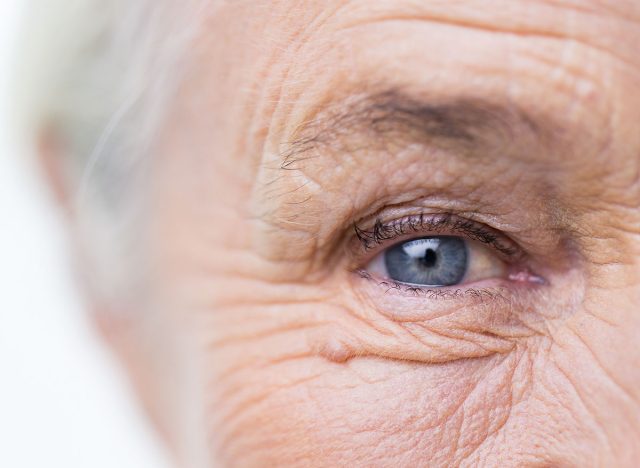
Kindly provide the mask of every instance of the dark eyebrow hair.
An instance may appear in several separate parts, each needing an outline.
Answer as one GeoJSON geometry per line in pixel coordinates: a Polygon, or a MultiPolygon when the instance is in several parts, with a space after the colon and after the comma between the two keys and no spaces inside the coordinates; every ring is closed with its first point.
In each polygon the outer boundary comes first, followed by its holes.
{"type": "MultiPolygon", "coordinates": [[[[368,145],[390,145],[415,142],[450,148],[454,146],[458,153],[476,153],[489,146],[511,144],[515,137],[524,133],[548,136],[549,132],[531,116],[513,104],[499,104],[486,99],[460,97],[454,99],[432,100],[417,97],[405,91],[393,89],[381,92],[355,96],[325,108],[297,128],[293,136],[282,148],[282,169],[296,169],[297,163],[316,156],[311,150],[320,148],[353,151],[347,142],[354,135],[367,136],[368,145]]],[[[360,146],[354,149],[364,149],[360,146]]]]}

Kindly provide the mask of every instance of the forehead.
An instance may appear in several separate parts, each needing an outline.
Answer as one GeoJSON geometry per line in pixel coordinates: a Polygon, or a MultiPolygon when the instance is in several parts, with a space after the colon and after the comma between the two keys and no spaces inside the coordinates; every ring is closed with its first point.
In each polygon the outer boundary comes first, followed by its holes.
{"type": "MultiPolygon", "coordinates": [[[[540,160],[580,165],[605,162],[608,172],[630,174],[639,172],[640,135],[631,123],[640,119],[640,57],[636,46],[640,40],[640,3],[634,1],[574,0],[466,0],[456,1],[416,0],[373,0],[225,2],[212,14],[204,35],[196,82],[187,83],[190,95],[197,96],[198,118],[208,143],[232,147],[235,155],[222,163],[255,169],[257,160],[267,166],[279,166],[283,156],[283,145],[298,139],[305,129],[327,120],[323,117],[349,112],[349,105],[362,94],[376,95],[391,89],[408,90],[410,95],[424,102],[489,101],[493,105],[510,108],[553,131],[564,146],[552,151],[539,147],[529,153],[540,160]]],[[[351,139],[370,137],[362,125],[359,132],[345,131],[351,139]]],[[[364,162],[377,165],[375,157],[364,162]]]]}
{"type": "Polygon", "coordinates": [[[488,1],[345,0],[329,2],[305,1],[284,1],[255,4],[244,3],[238,15],[242,36],[235,35],[230,53],[236,53],[238,48],[249,49],[249,61],[242,70],[254,79],[247,91],[273,92],[273,100],[310,102],[313,98],[321,101],[323,93],[350,95],[356,86],[361,90],[374,83],[421,86],[426,92],[437,93],[466,91],[470,88],[518,95],[524,86],[530,96],[540,87],[566,94],[568,99],[585,98],[595,101],[597,94],[608,86],[613,71],[627,72],[637,75],[639,60],[635,45],[640,37],[640,4],[633,2],[510,0],[488,1]]]}
{"type": "Polygon", "coordinates": [[[251,50],[249,62],[242,69],[247,107],[253,110],[254,123],[270,136],[272,145],[289,140],[303,124],[358,93],[383,91],[390,88],[409,88],[428,99],[461,98],[484,98],[517,104],[531,113],[556,117],[562,132],[570,132],[575,126],[588,129],[596,144],[610,138],[606,131],[622,127],[619,120],[635,118],[636,114],[621,115],[631,109],[629,91],[640,84],[640,57],[635,46],[640,39],[640,2],[582,0],[578,1],[506,0],[480,1],[345,0],[336,2],[286,1],[244,5],[244,16],[253,18],[238,44],[251,50]]]}

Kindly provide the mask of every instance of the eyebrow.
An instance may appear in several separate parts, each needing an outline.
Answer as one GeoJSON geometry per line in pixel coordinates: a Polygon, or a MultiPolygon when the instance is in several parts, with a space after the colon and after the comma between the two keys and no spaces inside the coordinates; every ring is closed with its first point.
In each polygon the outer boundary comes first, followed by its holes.
{"type": "MultiPolygon", "coordinates": [[[[512,103],[496,103],[488,99],[463,97],[444,99],[426,99],[394,88],[381,92],[356,96],[325,108],[297,128],[293,137],[282,146],[282,169],[296,169],[298,162],[318,156],[311,151],[323,148],[339,150],[354,150],[347,142],[355,136],[367,136],[365,146],[400,145],[415,142],[451,149],[460,154],[480,154],[490,148],[509,146],[519,137],[535,135],[537,139],[549,139],[551,122],[543,122],[512,103]]],[[[356,149],[364,149],[360,144],[356,149]]]]}

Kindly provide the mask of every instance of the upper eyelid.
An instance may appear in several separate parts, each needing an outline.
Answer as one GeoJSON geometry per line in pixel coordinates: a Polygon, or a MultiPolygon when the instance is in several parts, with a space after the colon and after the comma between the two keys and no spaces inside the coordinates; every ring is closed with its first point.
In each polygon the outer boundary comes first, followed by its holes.
{"type": "Polygon", "coordinates": [[[403,217],[392,221],[384,222],[378,217],[372,227],[365,230],[354,223],[354,230],[355,236],[366,252],[377,246],[386,244],[390,241],[406,238],[412,234],[423,235],[430,233],[441,235],[448,232],[462,234],[471,239],[479,241],[492,247],[511,261],[520,261],[524,256],[524,252],[517,244],[506,236],[476,221],[449,213],[432,214],[420,213],[403,217]]]}

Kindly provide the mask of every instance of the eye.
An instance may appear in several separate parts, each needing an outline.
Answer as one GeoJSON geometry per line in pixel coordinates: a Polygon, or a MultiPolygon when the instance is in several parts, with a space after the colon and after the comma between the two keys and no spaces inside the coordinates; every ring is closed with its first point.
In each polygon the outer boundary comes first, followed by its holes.
{"type": "Polygon", "coordinates": [[[507,266],[488,248],[474,241],[455,236],[429,236],[405,241],[389,247],[376,256],[369,264],[365,270],[372,275],[410,285],[434,287],[442,287],[458,285],[493,278],[506,277],[507,266]]]}

